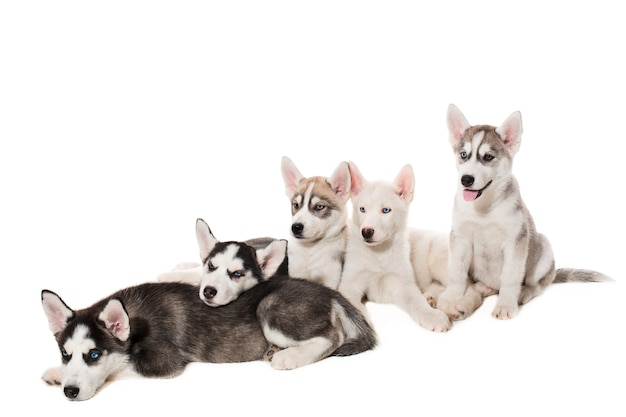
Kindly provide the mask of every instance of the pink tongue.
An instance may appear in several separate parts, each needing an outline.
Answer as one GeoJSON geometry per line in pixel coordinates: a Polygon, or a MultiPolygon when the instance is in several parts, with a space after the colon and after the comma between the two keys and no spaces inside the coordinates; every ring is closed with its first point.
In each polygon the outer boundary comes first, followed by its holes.
{"type": "Polygon", "coordinates": [[[476,199],[478,195],[478,191],[465,189],[464,191],[463,189],[463,197],[465,201],[472,201],[476,199]]]}

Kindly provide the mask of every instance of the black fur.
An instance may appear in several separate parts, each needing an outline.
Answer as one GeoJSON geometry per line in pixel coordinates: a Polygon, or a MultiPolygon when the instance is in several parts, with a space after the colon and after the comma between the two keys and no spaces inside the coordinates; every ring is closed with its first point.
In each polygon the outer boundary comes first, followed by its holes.
{"type": "MultiPolygon", "coordinates": [[[[277,239],[269,237],[261,237],[259,238],[255,238],[245,241],[244,243],[253,248],[257,250],[262,249],[266,247],[271,243],[277,239]]],[[[283,276],[288,275],[288,256],[285,254],[285,258],[277,270],[274,275],[277,276],[283,276]]]]}

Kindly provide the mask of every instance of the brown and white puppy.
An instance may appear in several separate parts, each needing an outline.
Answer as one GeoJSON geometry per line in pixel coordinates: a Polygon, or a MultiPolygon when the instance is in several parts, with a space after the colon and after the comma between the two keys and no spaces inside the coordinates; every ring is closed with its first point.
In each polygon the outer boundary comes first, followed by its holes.
{"type": "Polygon", "coordinates": [[[304,278],[324,285],[333,289],[337,289],[342,274],[347,236],[347,203],[350,197],[351,178],[347,162],[340,163],[330,177],[317,176],[304,177],[291,160],[284,155],[281,164],[281,171],[285,186],[285,191],[291,203],[291,235],[288,246],[288,261],[289,275],[304,278]]]}
{"type": "Polygon", "coordinates": [[[479,306],[484,296],[495,292],[499,294],[497,304],[491,315],[500,319],[509,319],[518,315],[519,307],[543,292],[545,288],[553,282],[576,281],[602,281],[610,278],[596,272],[576,269],[556,269],[551,245],[545,236],[537,232],[532,216],[521,198],[519,185],[512,172],[513,159],[520,147],[522,132],[521,112],[514,112],[498,127],[486,125],[471,126],[458,108],[450,104],[447,115],[449,140],[455,154],[459,181],[454,203],[448,265],[448,282],[436,306],[454,319],[466,318],[479,306]]]}

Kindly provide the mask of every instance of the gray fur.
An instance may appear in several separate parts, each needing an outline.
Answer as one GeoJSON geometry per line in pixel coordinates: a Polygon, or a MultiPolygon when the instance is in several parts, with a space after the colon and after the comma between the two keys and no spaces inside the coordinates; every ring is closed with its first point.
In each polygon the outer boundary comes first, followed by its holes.
{"type": "Polygon", "coordinates": [[[566,268],[561,268],[556,271],[556,276],[553,283],[578,282],[603,282],[612,281],[612,279],[605,275],[599,272],[591,270],[580,269],[566,268]]]}
{"type": "MultiPolygon", "coordinates": [[[[206,306],[198,296],[199,287],[187,284],[167,282],[143,284],[121,290],[82,310],[72,310],[52,291],[42,290],[42,302],[56,340],[63,354],[68,339],[79,337],[83,328],[89,329],[88,336],[102,354],[101,363],[107,356],[120,358],[112,368],[106,377],[111,376],[128,366],[140,375],[148,377],[171,377],[180,374],[189,362],[208,362],[219,363],[261,360],[272,343],[264,335],[263,323],[269,323],[289,340],[299,341],[319,337],[329,337],[333,342],[325,356],[356,354],[372,348],[377,344],[374,331],[356,309],[344,300],[340,294],[326,287],[304,280],[285,277],[276,277],[255,286],[227,305],[213,308],[206,306]],[[119,300],[130,321],[130,336],[121,340],[101,319],[101,315],[110,300],[119,300]],[[349,338],[336,318],[335,305],[340,305],[359,332],[355,337],[349,338]]],[[[64,366],[46,371],[43,378],[48,383],[62,385],[65,395],[72,400],[90,399],[95,391],[82,396],[80,375],[69,381],[64,378],[64,366]]],[[[91,367],[99,366],[97,362],[83,367],[85,375],[91,367]]],[[[87,352],[73,352],[78,358],[87,352]]]]}

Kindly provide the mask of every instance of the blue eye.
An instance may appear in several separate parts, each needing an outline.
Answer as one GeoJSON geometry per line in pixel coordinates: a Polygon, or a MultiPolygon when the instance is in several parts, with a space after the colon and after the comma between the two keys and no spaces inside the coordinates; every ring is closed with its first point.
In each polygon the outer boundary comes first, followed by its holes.
{"type": "Polygon", "coordinates": [[[382,213],[385,213],[386,214],[391,212],[391,209],[390,208],[386,208],[386,207],[382,209],[382,213]]]}
{"type": "Polygon", "coordinates": [[[64,363],[68,363],[71,359],[71,355],[67,353],[65,349],[64,348],[60,348],[61,353],[62,357],[62,362],[64,363]]]}
{"type": "Polygon", "coordinates": [[[494,156],[493,156],[489,154],[485,154],[483,157],[483,160],[487,162],[488,162],[494,159],[494,156]]]}
{"type": "Polygon", "coordinates": [[[240,278],[245,274],[241,271],[236,271],[232,273],[232,276],[235,278],[240,278]]]}
{"type": "Polygon", "coordinates": [[[99,360],[103,353],[99,350],[94,348],[89,351],[86,355],[82,355],[84,359],[87,364],[93,363],[99,360]]]}
{"type": "Polygon", "coordinates": [[[324,209],[326,206],[321,204],[317,204],[315,207],[316,212],[317,211],[320,211],[324,209]]]}
{"type": "Polygon", "coordinates": [[[366,211],[364,207],[360,207],[359,209],[361,213],[365,213],[365,211],[366,211]]]}
{"type": "Polygon", "coordinates": [[[466,151],[461,151],[460,154],[461,159],[465,160],[466,158],[467,160],[468,155],[466,151]]]}

